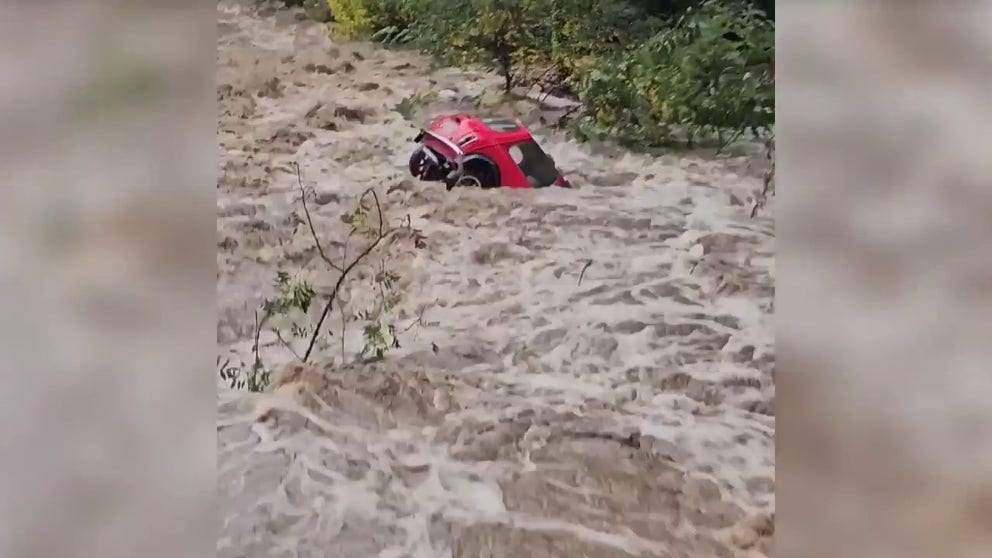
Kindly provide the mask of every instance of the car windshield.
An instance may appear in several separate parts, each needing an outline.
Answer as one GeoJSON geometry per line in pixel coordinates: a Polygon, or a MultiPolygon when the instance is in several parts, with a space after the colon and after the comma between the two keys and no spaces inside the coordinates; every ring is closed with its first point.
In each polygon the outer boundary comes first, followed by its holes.
{"type": "Polygon", "coordinates": [[[508,149],[510,156],[523,172],[532,187],[546,187],[554,184],[558,177],[558,172],[553,161],[541,148],[535,141],[531,140],[512,145],[508,149]]]}

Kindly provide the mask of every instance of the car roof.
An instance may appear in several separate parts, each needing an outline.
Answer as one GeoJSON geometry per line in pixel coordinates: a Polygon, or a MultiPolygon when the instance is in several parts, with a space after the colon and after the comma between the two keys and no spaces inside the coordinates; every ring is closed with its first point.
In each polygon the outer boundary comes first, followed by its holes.
{"type": "Polygon", "coordinates": [[[517,141],[532,139],[530,132],[517,120],[505,117],[479,117],[464,113],[439,116],[431,122],[431,128],[438,133],[456,141],[469,134],[482,138],[490,138],[498,142],[517,141]],[[455,126],[445,126],[446,122],[453,122],[455,126]]]}

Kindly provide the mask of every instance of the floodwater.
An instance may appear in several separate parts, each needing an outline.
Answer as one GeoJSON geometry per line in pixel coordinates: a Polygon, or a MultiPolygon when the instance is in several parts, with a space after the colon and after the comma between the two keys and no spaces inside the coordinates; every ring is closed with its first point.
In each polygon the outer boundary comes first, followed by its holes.
{"type": "MultiPolygon", "coordinates": [[[[724,160],[688,155],[647,156],[576,142],[549,127],[564,110],[524,100],[485,109],[522,118],[576,188],[521,191],[456,189],[411,180],[405,168],[418,125],[434,114],[473,107],[484,91],[500,87],[498,76],[435,67],[421,54],[331,41],[322,25],[295,19],[293,12],[220,1],[218,8],[219,121],[218,242],[219,351],[222,359],[249,362],[257,310],[279,270],[307,278],[318,293],[328,293],[339,275],[318,254],[304,215],[294,163],[299,163],[314,227],[329,257],[339,262],[349,230],[342,220],[366,188],[376,188],[387,227],[418,229],[422,243],[403,233],[358,268],[341,297],[345,312],[332,311],[311,367],[292,364],[305,343],[262,334],[260,351],[268,365],[280,371],[269,393],[252,394],[230,390],[219,381],[218,449],[221,526],[217,552],[222,556],[458,557],[769,556],[774,529],[774,348],[771,321],[774,287],[774,227],[770,204],[751,217],[751,204],[763,185],[757,163],[744,156],[724,160]],[[395,307],[383,318],[396,325],[400,346],[375,363],[359,363],[363,321],[357,314],[376,303],[376,275],[387,269],[394,277],[395,307]],[[394,108],[404,99],[424,90],[438,94],[409,120],[394,108]]],[[[350,258],[360,251],[360,241],[350,241],[350,258]]]]}

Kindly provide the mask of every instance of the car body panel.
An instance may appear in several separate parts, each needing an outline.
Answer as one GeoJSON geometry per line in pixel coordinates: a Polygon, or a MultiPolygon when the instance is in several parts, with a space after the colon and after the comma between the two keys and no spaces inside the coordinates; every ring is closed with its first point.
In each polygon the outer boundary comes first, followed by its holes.
{"type": "Polygon", "coordinates": [[[500,117],[480,118],[464,113],[435,117],[429,124],[414,140],[429,149],[428,157],[434,164],[440,158],[446,174],[451,170],[449,176],[454,176],[461,172],[466,156],[477,155],[484,157],[496,165],[501,187],[528,188],[552,186],[571,187],[550,157],[542,150],[528,130],[518,120],[500,117]]]}

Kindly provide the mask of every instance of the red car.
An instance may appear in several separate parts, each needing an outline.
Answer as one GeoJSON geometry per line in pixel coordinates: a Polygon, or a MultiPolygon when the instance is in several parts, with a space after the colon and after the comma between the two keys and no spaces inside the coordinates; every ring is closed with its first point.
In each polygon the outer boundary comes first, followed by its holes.
{"type": "Polygon", "coordinates": [[[409,159],[409,169],[412,175],[420,180],[444,182],[449,191],[454,187],[482,187],[540,188],[550,186],[571,187],[570,183],[564,178],[551,157],[541,149],[530,133],[519,121],[501,117],[481,118],[462,113],[437,117],[413,140],[419,144],[409,159]]]}

